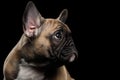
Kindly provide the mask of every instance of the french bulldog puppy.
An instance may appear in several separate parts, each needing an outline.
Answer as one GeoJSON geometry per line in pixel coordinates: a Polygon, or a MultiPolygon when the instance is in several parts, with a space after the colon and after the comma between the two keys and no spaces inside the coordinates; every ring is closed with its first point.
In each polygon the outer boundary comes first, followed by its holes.
{"type": "Polygon", "coordinates": [[[29,1],[27,5],[24,12],[23,17],[23,32],[24,32],[22,36],[16,45],[11,51],[7,57],[4,63],[3,73],[4,75],[4,80],[73,80],[67,70],[65,66],[66,63],[72,62],[77,58],[78,54],[77,50],[76,49],[71,35],[71,31],[67,25],[65,24],[66,18],[67,20],[68,13],[67,9],[65,9],[60,13],[59,17],[55,19],[51,18],[46,18],[45,20],[44,16],[43,18],[35,6],[33,2],[29,1]]]}

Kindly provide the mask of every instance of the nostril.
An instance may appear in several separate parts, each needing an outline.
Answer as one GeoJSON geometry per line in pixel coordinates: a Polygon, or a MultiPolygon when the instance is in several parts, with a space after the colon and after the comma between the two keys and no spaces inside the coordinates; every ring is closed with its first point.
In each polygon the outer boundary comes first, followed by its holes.
{"type": "Polygon", "coordinates": [[[72,42],[71,41],[70,46],[74,46],[74,43],[72,42]]]}

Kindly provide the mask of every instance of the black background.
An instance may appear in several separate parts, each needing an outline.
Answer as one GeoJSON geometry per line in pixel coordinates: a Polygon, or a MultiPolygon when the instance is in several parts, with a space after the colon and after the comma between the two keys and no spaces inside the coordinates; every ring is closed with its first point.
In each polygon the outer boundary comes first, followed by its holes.
{"type": "MultiPolygon", "coordinates": [[[[38,9],[42,16],[46,18],[57,18],[60,12],[65,8],[67,8],[69,12],[67,21],[66,22],[67,26],[68,25],[72,32],[72,34],[74,41],[79,53],[79,58],[74,62],[67,65],[66,66],[72,77],[73,77],[77,80],[95,79],[97,80],[104,77],[106,73],[106,69],[105,71],[102,70],[106,67],[102,64],[101,60],[102,62],[105,57],[104,53],[106,52],[102,52],[105,48],[106,45],[103,46],[103,42],[105,41],[105,38],[101,38],[105,31],[106,29],[105,27],[106,25],[107,17],[108,14],[106,12],[108,9],[109,8],[105,6],[104,2],[93,2],[89,1],[63,0],[33,0],[33,1],[38,9]]],[[[17,42],[21,36],[23,32],[22,29],[22,16],[26,5],[28,1],[28,0],[17,0],[13,1],[4,1],[0,2],[0,77],[1,79],[0,80],[2,80],[3,76],[2,70],[3,66],[3,63],[6,57],[10,51],[14,46],[17,42]]]]}

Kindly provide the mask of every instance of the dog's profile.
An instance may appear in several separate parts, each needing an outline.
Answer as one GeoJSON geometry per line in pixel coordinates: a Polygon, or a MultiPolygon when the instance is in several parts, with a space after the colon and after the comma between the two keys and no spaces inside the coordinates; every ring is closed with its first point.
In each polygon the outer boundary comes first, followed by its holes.
{"type": "Polygon", "coordinates": [[[66,63],[72,62],[77,58],[78,54],[73,41],[69,27],[65,24],[65,22],[67,18],[68,13],[67,9],[65,9],[60,13],[59,17],[55,19],[51,18],[49,18],[45,19],[44,16],[43,18],[35,6],[33,2],[29,1],[25,9],[23,16],[23,32],[24,32],[22,36],[16,45],[11,51],[7,57],[4,63],[3,72],[4,76],[4,80],[73,80],[73,79],[68,72],[65,66],[66,63]]]}

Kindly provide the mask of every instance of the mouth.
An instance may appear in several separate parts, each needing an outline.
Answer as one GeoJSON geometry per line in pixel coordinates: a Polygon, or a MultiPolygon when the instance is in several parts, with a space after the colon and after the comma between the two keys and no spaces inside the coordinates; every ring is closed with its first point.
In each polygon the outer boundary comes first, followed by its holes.
{"type": "Polygon", "coordinates": [[[78,56],[77,53],[78,52],[72,52],[72,51],[68,53],[61,53],[60,58],[62,61],[67,62],[72,62],[76,60],[78,56]]]}

